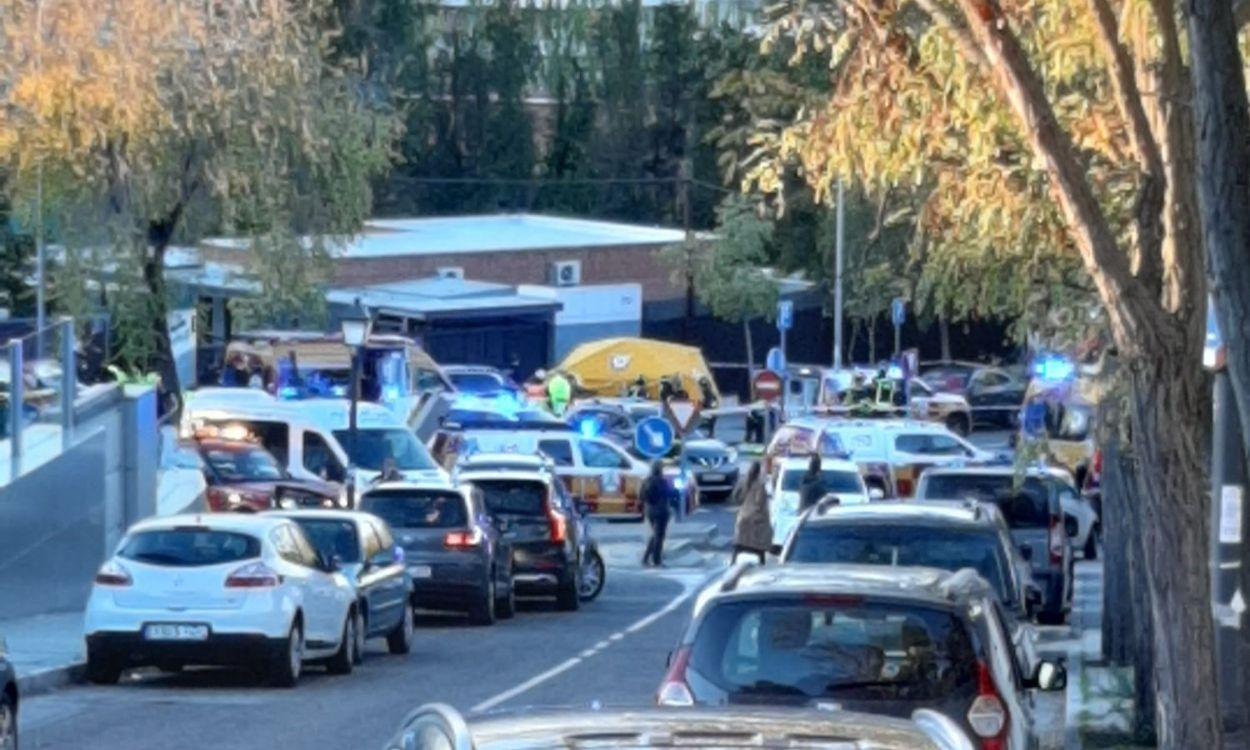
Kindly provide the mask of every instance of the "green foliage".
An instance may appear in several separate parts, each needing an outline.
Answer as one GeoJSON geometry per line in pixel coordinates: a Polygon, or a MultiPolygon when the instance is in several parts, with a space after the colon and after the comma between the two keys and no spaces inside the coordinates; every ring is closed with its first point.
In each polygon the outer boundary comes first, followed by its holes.
{"type": "MultiPolygon", "coordinates": [[[[768,246],[773,234],[773,224],[759,215],[753,203],[738,196],[732,196],[723,202],[719,210],[716,242],[695,251],[690,266],[698,299],[716,316],[731,322],[746,322],[771,316],[776,308],[779,293],[775,281],[764,269],[768,262],[768,246]]],[[[680,245],[676,250],[670,250],[666,256],[670,265],[675,265],[679,275],[685,272],[681,262],[688,250],[680,245]]]]}
{"type": "Polygon", "coordinates": [[[231,303],[231,313],[236,316],[236,323],[241,329],[276,328],[317,330],[324,327],[326,320],[325,283],[332,269],[328,240],[321,238],[303,242],[291,232],[275,231],[258,238],[253,244],[255,252],[263,254],[267,260],[256,275],[261,287],[259,295],[235,299],[231,303]]]}

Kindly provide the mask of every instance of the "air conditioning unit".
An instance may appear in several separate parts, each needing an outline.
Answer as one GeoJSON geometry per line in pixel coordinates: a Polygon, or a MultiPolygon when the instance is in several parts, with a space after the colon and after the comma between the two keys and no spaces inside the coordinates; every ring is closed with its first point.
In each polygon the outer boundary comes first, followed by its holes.
{"type": "Polygon", "coordinates": [[[550,269],[550,283],[555,286],[565,287],[579,285],[581,281],[581,261],[576,260],[552,262],[550,269]]]}
{"type": "Polygon", "coordinates": [[[436,272],[437,277],[443,279],[464,279],[465,275],[463,267],[439,267],[436,272]]]}

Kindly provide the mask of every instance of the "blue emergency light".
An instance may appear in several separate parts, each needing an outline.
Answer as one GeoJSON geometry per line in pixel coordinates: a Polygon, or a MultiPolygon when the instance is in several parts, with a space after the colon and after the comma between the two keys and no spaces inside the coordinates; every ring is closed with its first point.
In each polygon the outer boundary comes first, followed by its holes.
{"type": "Polygon", "coordinates": [[[1034,364],[1034,374],[1044,381],[1057,382],[1069,379],[1075,372],[1075,365],[1071,360],[1060,356],[1047,356],[1034,364]]]}

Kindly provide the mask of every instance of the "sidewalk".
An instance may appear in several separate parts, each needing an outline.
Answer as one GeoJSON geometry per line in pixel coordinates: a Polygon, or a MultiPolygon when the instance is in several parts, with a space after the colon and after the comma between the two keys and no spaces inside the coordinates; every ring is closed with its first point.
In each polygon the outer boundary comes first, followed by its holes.
{"type": "Polygon", "coordinates": [[[81,680],[84,674],[85,660],[83,637],[83,615],[80,611],[0,620],[0,635],[7,641],[9,658],[17,671],[19,691],[25,696],[49,691],[81,680]]]}
{"type": "MultiPolygon", "coordinates": [[[[716,524],[690,518],[683,521],[673,521],[668,528],[664,548],[664,561],[666,566],[674,568],[705,568],[722,561],[732,541],[721,536],[716,524]]],[[[641,568],[641,556],[650,533],[650,527],[644,523],[617,523],[595,522],[592,526],[592,533],[607,566],[620,569],[641,568]]]]}

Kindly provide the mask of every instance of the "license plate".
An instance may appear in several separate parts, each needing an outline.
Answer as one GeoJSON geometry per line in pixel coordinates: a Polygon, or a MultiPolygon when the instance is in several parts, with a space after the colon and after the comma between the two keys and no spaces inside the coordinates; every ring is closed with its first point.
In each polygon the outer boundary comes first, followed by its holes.
{"type": "Polygon", "coordinates": [[[432,577],[432,571],[431,566],[425,565],[417,565],[408,567],[408,572],[412,578],[426,579],[432,577]]]}
{"type": "Polygon", "coordinates": [[[725,480],[725,475],[721,474],[707,473],[703,474],[701,478],[703,482],[720,482],[725,480]]]}
{"type": "Polygon", "coordinates": [[[207,641],[209,634],[209,629],[207,625],[176,624],[151,624],[144,627],[144,639],[149,640],[176,641],[207,641]]]}

